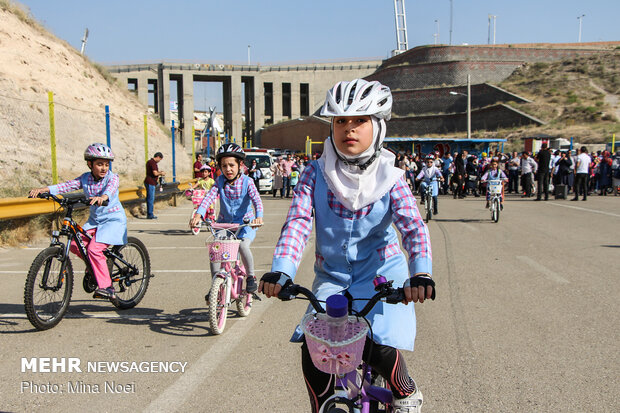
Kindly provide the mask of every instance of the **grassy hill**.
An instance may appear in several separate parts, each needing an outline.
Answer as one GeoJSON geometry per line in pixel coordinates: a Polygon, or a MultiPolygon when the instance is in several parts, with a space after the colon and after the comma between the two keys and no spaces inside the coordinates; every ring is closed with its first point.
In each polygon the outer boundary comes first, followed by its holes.
{"type": "Polygon", "coordinates": [[[551,63],[539,63],[527,64],[518,69],[498,86],[529,99],[533,103],[517,104],[509,103],[514,107],[545,121],[546,125],[538,127],[517,128],[491,132],[480,132],[478,136],[491,136],[506,137],[518,147],[520,138],[538,133],[543,133],[568,139],[573,136],[578,143],[602,143],[610,141],[613,133],[620,134],[620,49],[598,55],[551,63]]]}

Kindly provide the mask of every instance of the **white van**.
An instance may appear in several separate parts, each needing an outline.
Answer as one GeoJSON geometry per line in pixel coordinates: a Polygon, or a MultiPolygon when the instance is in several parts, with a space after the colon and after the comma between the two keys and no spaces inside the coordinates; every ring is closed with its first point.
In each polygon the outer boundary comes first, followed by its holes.
{"type": "Polygon", "coordinates": [[[272,191],[273,185],[273,179],[270,167],[273,163],[273,159],[266,149],[249,149],[251,150],[245,151],[246,157],[244,162],[245,166],[249,168],[252,164],[252,160],[256,160],[258,167],[262,173],[262,177],[259,181],[259,192],[264,192],[268,193],[272,191]]]}

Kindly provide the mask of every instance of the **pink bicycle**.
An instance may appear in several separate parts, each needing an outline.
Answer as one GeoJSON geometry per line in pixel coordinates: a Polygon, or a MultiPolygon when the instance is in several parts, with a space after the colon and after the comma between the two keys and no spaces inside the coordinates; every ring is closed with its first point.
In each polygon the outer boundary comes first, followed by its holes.
{"type": "MultiPolygon", "coordinates": [[[[206,190],[194,188],[191,188],[187,190],[186,189],[185,194],[186,198],[191,200],[194,206],[194,210],[192,212],[192,220],[195,215],[197,210],[206,194],[206,190]]],[[[215,211],[212,205],[209,209],[208,207],[206,219],[209,220],[215,220],[215,211]]],[[[192,227],[191,230],[193,235],[199,235],[202,226],[198,226],[196,227],[192,227]]],[[[205,222],[204,218],[201,225],[205,222]]]]}
{"type": "Polygon", "coordinates": [[[229,306],[234,302],[240,317],[247,317],[251,311],[254,294],[247,293],[244,282],[247,276],[244,266],[238,256],[239,245],[241,241],[238,237],[239,231],[246,226],[255,226],[247,223],[242,224],[215,223],[207,221],[212,237],[206,242],[211,263],[221,263],[221,269],[214,274],[210,290],[206,297],[209,310],[210,327],[213,334],[218,335],[222,333],[226,324],[227,315],[229,306]]]}

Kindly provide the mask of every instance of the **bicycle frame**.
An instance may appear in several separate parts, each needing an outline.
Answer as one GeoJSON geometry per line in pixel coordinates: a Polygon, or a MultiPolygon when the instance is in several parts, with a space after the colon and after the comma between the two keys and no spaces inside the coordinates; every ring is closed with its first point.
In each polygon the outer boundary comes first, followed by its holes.
{"type": "Polygon", "coordinates": [[[233,268],[232,262],[224,262],[221,269],[213,276],[224,279],[227,283],[227,293],[226,302],[228,303],[241,297],[242,292],[242,282],[246,275],[243,266],[241,266],[238,258],[233,268]]]}

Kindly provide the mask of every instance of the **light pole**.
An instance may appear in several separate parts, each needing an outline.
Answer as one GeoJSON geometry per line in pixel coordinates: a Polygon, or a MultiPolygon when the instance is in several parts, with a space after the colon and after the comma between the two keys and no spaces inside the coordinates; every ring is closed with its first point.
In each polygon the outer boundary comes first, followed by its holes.
{"type": "Polygon", "coordinates": [[[579,28],[578,41],[579,43],[581,42],[582,24],[582,20],[584,16],[585,18],[585,14],[581,14],[583,15],[577,17],[577,18],[579,21],[579,28]]]}
{"type": "Polygon", "coordinates": [[[439,20],[435,18],[436,28],[435,43],[436,45],[440,43],[440,29],[439,20]]]}
{"type": "Polygon", "coordinates": [[[450,27],[449,34],[450,32],[449,39],[449,45],[452,45],[452,37],[453,19],[453,0],[450,0],[450,27]]]}
{"type": "Polygon", "coordinates": [[[451,95],[459,95],[466,96],[467,98],[467,138],[471,140],[471,87],[470,74],[468,74],[467,77],[467,94],[451,91],[450,92],[451,95]]]}

